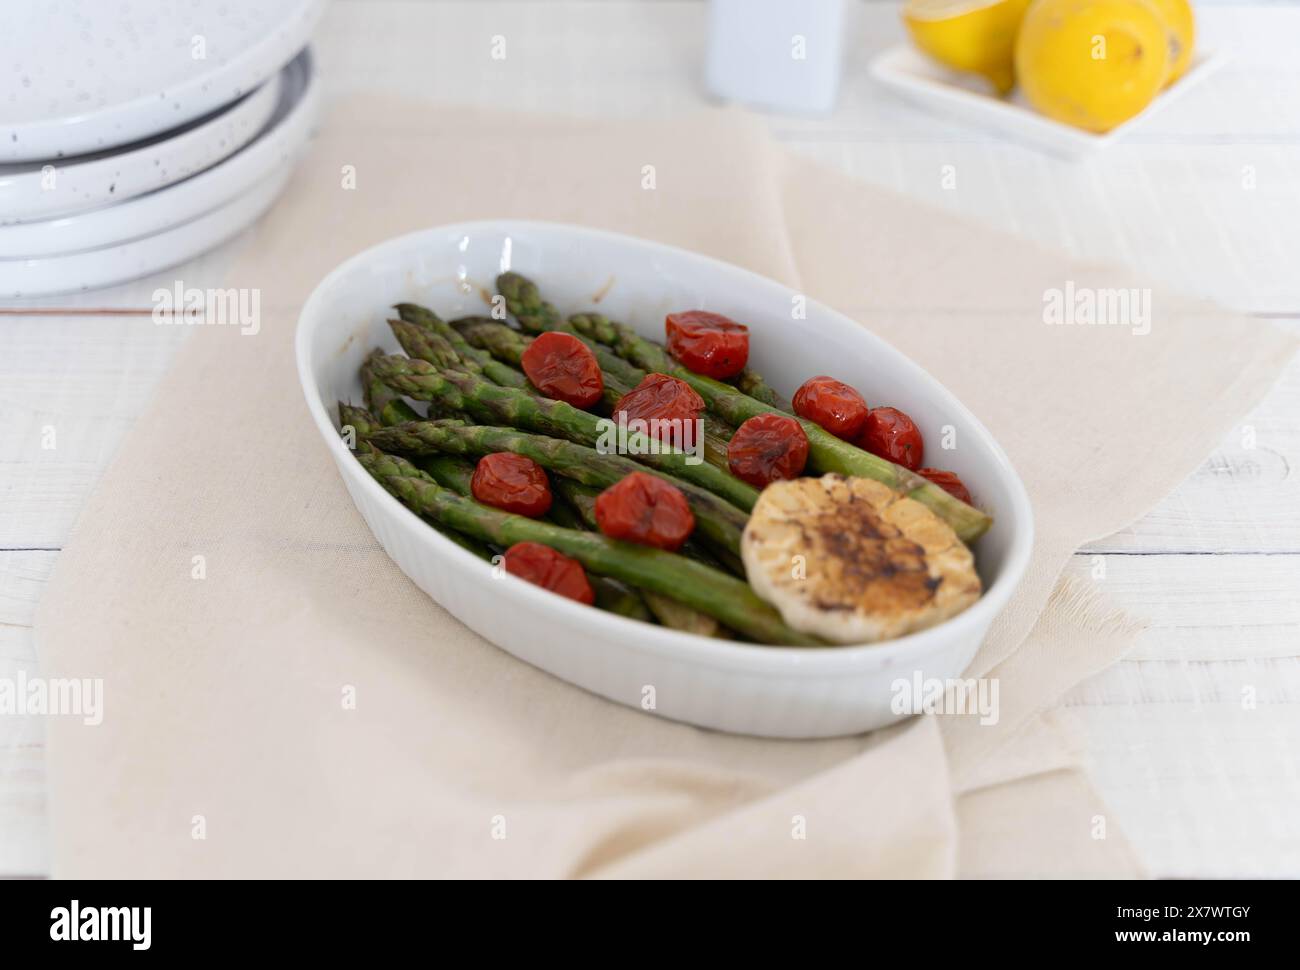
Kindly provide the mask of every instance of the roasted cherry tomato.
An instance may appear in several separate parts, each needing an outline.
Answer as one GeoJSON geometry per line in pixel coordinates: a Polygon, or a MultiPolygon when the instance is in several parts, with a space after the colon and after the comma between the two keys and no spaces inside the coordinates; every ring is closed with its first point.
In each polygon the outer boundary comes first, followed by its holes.
{"type": "Polygon", "coordinates": [[[594,510],[599,529],[605,536],[670,550],[679,549],[694,529],[695,519],[684,495],[675,485],[645,472],[633,472],[601,493],[596,499],[594,510]]]}
{"type": "Polygon", "coordinates": [[[647,375],[639,384],[620,399],[614,409],[613,418],[628,423],[637,420],[662,422],[658,425],[652,424],[645,431],[663,441],[685,447],[698,439],[695,423],[706,404],[698,393],[682,380],[666,375],[653,373],[647,375]]]}
{"type": "Polygon", "coordinates": [[[761,488],[774,481],[798,477],[805,468],[809,448],[807,438],[802,426],[796,419],[787,415],[766,413],[752,417],[741,424],[729,442],[727,451],[729,468],[733,475],[750,484],[761,488]]]}
{"type": "Polygon", "coordinates": [[[536,337],[521,356],[522,367],[530,382],[546,396],[564,401],[578,408],[589,408],[601,399],[604,387],[601,371],[593,353],[584,343],[571,334],[549,331],[536,337]]]}
{"type": "Polygon", "coordinates": [[[550,591],[591,606],[594,601],[594,593],[582,565],[578,561],[566,556],[547,546],[536,542],[519,542],[506,550],[503,559],[506,572],[523,579],[550,591]]]}
{"type": "Polygon", "coordinates": [[[892,407],[878,407],[870,410],[856,443],[862,449],[914,471],[921,467],[924,453],[923,439],[920,431],[908,415],[892,407]]]}
{"type": "Polygon", "coordinates": [[[917,473],[943,489],[954,497],[968,505],[972,504],[971,496],[965,485],[955,473],[949,471],[931,468],[919,468],[917,473]]]}
{"type": "Polygon", "coordinates": [[[552,494],[545,471],[532,459],[509,452],[491,453],[479,459],[471,480],[471,491],[474,498],[480,502],[511,513],[533,517],[545,515],[552,503],[552,494]]]}
{"type": "Polygon", "coordinates": [[[830,433],[844,439],[851,439],[858,434],[867,417],[869,408],[862,396],[850,386],[827,376],[817,376],[806,381],[797,391],[792,402],[796,414],[814,422],[830,433]]]}
{"type": "Polygon", "coordinates": [[[748,328],[722,315],[704,311],[687,311],[666,315],[667,347],[670,353],[691,371],[719,380],[730,378],[742,371],[747,363],[749,348],[748,328]]]}

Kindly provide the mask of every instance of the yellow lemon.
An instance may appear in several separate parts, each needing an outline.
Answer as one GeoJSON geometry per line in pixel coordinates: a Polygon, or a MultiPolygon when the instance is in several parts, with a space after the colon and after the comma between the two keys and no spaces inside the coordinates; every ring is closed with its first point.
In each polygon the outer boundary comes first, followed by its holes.
{"type": "Polygon", "coordinates": [[[1014,84],[1013,61],[1016,35],[1030,0],[907,0],[902,15],[913,40],[920,49],[942,63],[957,70],[979,74],[991,81],[1001,95],[1010,91],[1014,84]]]}
{"type": "Polygon", "coordinates": [[[1170,75],[1165,86],[1174,82],[1185,73],[1194,49],[1195,37],[1195,16],[1188,0],[1148,0],[1155,8],[1165,23],[1169,36],[1171,59],[1170,75]]]}
{"type": "Polygon", "coordinates": [[[1046,116],[1089,131],[1105,132],[1144,110],[1166,82],[1171,61],[1165,24],[1147,0],[1037,0],[1026,14],[1015,46],[1015,70],[1023,93],[1033,107],[1046,116]]]}

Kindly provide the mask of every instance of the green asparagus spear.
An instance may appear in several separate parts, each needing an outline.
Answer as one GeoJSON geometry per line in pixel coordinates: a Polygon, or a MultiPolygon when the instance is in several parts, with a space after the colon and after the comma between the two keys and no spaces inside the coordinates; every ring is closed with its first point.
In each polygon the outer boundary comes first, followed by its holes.
{"type": "Polygon", "coordinates": [[[451,324],[470,345],[492,355],[496,359],[518,366],[522,364],[522,355],[534,338],[519,332],[503,323],[482,317],[469,317],[452,321],[451,324]]]}
{"type": "MultiPolygon", "coordinates": [[[[357,445],[368,442],[369,436],[383,428],[408,422],[422,420],[416,411],[399,395],[372,375],[368,364],[376,355],[383,356],[382,351],[377,350],[368,357],[362,368],[362,377],[368,410],[358,409],[339,401],[338,405],[341,422],[344,427],[351,425],[354,429],[357,445]]],[[[431,466],[437,462],[437,456],[421,457],[413,463],[427,473],[432,473],[431,466]]],[[[456,419],[439,419],[445,424],[465,423],[456,419]]]]}
{"type": "MultiPolygon", "coordinates": [[[[646,374],[599,342],[583,335],[557,313],[550,303],[539,302],[536,285],[517,274],[503,273],[498,279],[498,290],[504,280],[504,291],[515,295],[506,297],[506,305],[525,329],[534,334],[555,330],[573,335],[590,348],[607,384],[614,384],[629,390],[641,383],[646,374]],[[516,281],[523,281],[520,285],[529,298],[522,299],[516,281]],[[542,312],[530,312],[530,308],[542,307],[542,312]]],[[[498,320],[477,316],[451,321],[452,328],[457,329],[472,346],[479,347],[499,359],[518,366],[533,338],[510,328],[498,320]]]]}
{"type": "MultiPolygon", "coordinates": [[[[667,627],[707,637],[718,636],[720,631],[718,621],[659,593],[646,592],[639,611],[630,599],[637,599],[637,594],[625,588],[619,590],[601,589],[608,577],[591,578],[598,606],[634,619],[658,620],[667,627]]],[[[474,474],[473,464],[455,455],[438,454],[426,456],[416,461],[421,471],[428,472],[435,482],[457,494],[472,497],[471,481],[474,474]]],[[[568,529],[596,529],[594,511],[590,515],[563,498],[558,502],[552,503],[549,520],[568,529]]],[[[554,485],[564,482],[584,489],[589,487],[559,476],[554,485]]],[[[593,507],[598,492],[592,491],[590,500],[593,507]]],[[[378,428],[371,428],[368,433],[377,432],[378,428]]]]}
{"type": "Polygon", "coordinates": [[[657,618],[650,610],[645,599],[638,592],[619,581],[608,577],[594,574],[589,577],[595,596],[595,605],[602,610],[651,624],[655,623],[657,618]]]}
{"type": "Polygon", "coordinates": [[[554,482],[555,490],[565,498],[576,511],[587,528],[598,531],[599,527],[594,511],[595,501],[603,489],[581,483],[574,479],[560,478],[554,482]]]}
{"type": "MultiPolygon", "coordinates": [[[[456,454],[429,454],[414,460],[413,464],[425,471],[440,485],[464,497],[474,497],[472,484],[476,464],[456,454]]],[[[565,503],[553,502],[547,518],[556,524],[568,528],[584,528],[582,519],[572,507],[565,503]]]]}
{"type": "Polygon", "coordinates": [[[562,317],[552,304],[542,300],[536,284],[517,273],[507,272],[497,277],[497,290],[506,300],[507,308],[525,330],[533,334],[552,330],[570,333],[586,344],[594,353],[601,368],[628,386],[635,386],[645,375],[616,354],[612,354],[600,341],[585,335],[568,320],[562,317]]]}
{"type": "MultiPolygon", "coordinates": [[[[467,321],[453,321],[453,325],[460,324],[464,338],[476,347],[482,348],[500,360],[516,364],[533,338],[520,333],[501,323],[484,318],[467,318],[467,321]]],[[[634,388],[645,377],[645,372],[629,365],[606,348],[601,348],[597,359],[602,371],[605,403],[612,411],[622,397],[634,388]],[[609,357],[631,370],[631,382],[615,369],[606,366],[609,357]]],[[[723,469],[730,469],[727,445],[732,433],[732,429],[706,412],[704,416],[704,458],[711,464],[723,469]]]]}
{"type": "MultiPolygon", "coordinates": [[[[604,576],[592,575],[590,579],[598,608],[652,624],[656,618],[645,603],[636,593],[617,581],[604,576]]],[[[419,462],[419,467],[428,473],[435,482],[463,497],[472,498],[473,463],[452,455],[428,456],[419,462]]],[[[568,506],[557,503],[552,506],[553,514],[558,508],[567,511],[572,518],[552,514],[552,520],[558,525],[568,528],[582,528],[581,518],[568,506]]]]}
{"type": "MultiPolygon", "coordinates": [[[[635,461],[621,455],[605,454],[571,441],[499,427],[454,424],[437,422],[412,422],[373,432],[370,439],[381,449],[406,455],[425,455],[437,453],[478,456],[489,453],[507,451],[526,456],[556,474],[599,488],[609,487],[635,471],[647,470],[635,461]]],[[[648,470],[680,488],[694,512],[700,534],[734,555],[738,555],[740,538],[747,520],[746,514],[702,487],[653,469],[648,470]]]]}
{"type": "MultiPolygon", "coordinates": [[[[506,299],[508,308],[525,329],[533,333],[554,330],[570,333],[585,343],[593,352],[607,386],[607,402],[612,407],[620,397],[638,385],[646,376],[648,371],[635,366],[606,347],[604,342],[588,333],[589,329],[599,332],[612,332],[613,322],[601,314],[589,313],[562,318],[553,306],[541,298],[535,283],[516,273],[506,273],[499,276],[497,282],[498,290],[506,299]]],[[[731,436],[733,430],[705,414],[705,457],[712,464],[725,470],[728,466],[726,443],[731,436]]],[[[528,339],[499,324],[504,333],[485,334],[484,339],[493,341],[497,349],[513,355],[521,355],[528,339]]],[[[469,318],[480,324],[483,318],[469,318]]]]}
{"type": "MultiPolygon", "coordinates": [[[[631,329],[601,314],[577,314],[569,317],[568,321],[580,334],[596,341],[603,346],[618,347],[631,329]]],[[[742,392],[780,411],[793,413],[792,405],[767,384],[760,374],[746,367],[735,380],[735,386],[742,392]]],[[[664,373],[670,373],[662,368],[679,366],[660,345],[651,341],[646,341],[653,353],[648,350],[641,357],[647,370],[637,371],[643,375],[646,371],[664,373]]]]}
{"type": "Polygon", "coordinates": [[[763,377],[757,372],[747,367],[737,377],[735,381],[737,388],[749,396],[782,412],[793,414],[793,405],[767,384],[763,377]]]}
{"type": "MultiPolygon", "coordinates": [[[[498,289],[506,298],[507,306],[525,328],[554,329],[561,325],[613,349],[621,357],[645,371],[672,375],[687,382],[703,397],[709,409],[734,426],[760,413],[782,413],[782,409],[723,383],[696,374],[676,364],[661,345],[640,337],[631,328],[598,314],[582,314],[562,321],[554,306],[542,299],[535,283],[515,272],[498,276],[498,289]]],[[[813,422],[800,419],[809,440],[809,460],[813,470],[872,478],[923,503],[951,525],[960,538],[969,543],[987,531],[993,520],[986,514],[960,501],[939,487],[911,471],[862,450],[826,432],[813,422]]],[[[750,379],[750,389],[764,392],[750,379]]]]}
{"type": "Polygon", "coordinates": [[[472,496],[471,483],[475,468],[474,464],[458,456],[438,454],[426,456],[416,464],[439,484],[463,496],[472,496]]]}
{"type": "MultiPolygon", "coordinates": [[[[407,326],[416,328],[416,333],[399,329],[394,321],[389,321],[403,347],[410,356],[431,359],[412,349],[423,351],[428,347],[427,342],[418,339],[418,334],[435,334],[445,339],[460,360],[462,368],[482,375],[502,386],[525,388],[529,386],[526,376],[519,370],[494,358],[491,353],[471,346],[460,333],[427,309],[414,304],[404,303],[395,306],[402,320],[407,326]]],[[[441,363],[434,358],[433,363],[441,363]]]]}
{"type": "MultiPolygon", "coordinates": [[[[574,479],[558,476],[552,482],[553,489],[579,514],[584,528],[600,531],[595,514],[595,502],[603,489],[581,483],[574,479]]],[[[708,550],[691,538],[678,552],[715,568],[722,568],[742,577],[746,575],[738,556],[724,556],[727,561],[725,565],[708,550]]]]}
{"type": "MultiPolygon", "coordinates": [[[[657,621],[670,628],[701,635],[714,635],[718,626],[715,620],[659,594],[648,591],[638,591],[608,577],[592,574],[591,579],[597,606],[652,623],[657,621]]],[[[564,528],[583,530],[588,528],[583,518],[570,503],[557,496],[546,519],[564,528]]]]}
{"type": "Polygon", "coordinates": [[[546,519],[564,528],[579,529],[587,528],[582,518],[573,506],[559,497],[554,480],[551,483],[553,500],[546,519]]]}
{"type": "MultiPolygon", "coordinates": [[[[669,628],[704,636],[719,636],[722,631],[716,620],[662,594],[647,590],[639,591],[643,605],[661,624],[669,628]]],[[[558,476],[551,484],[556,497],[546,518],[557,525],[571,529],[600,531],[593,516],[589,517],[564,497],[558,486],[561,481],[584,489],[589,487],[558,476]]],[[[595,589],[598,606],[601,600],[601,589],[595,589]]],[[[593,577],[593,588],[597,579],[614,582],[605,577],[593,577]]],[[[461,495],[470,494],[449,485],[461,495]]],[[[459,461],[448,456],[442,456],[450,460],[459,461]]],[[[599,494],[598,490],[592,490],[593,495],[599,494]]]]}
{"type": "MultiPolygon", "coordinates": [[[[529,394],[519,389],[499,387],[475,375],[448,369],[440,370],[426,361],[398,356],[377,357],[371,365],[377,377],[404,394],[422,400],[430,400],[457,411],[466,410],[479,419],[522,428],[594,446],[613,432],[612,423],[562,402],[529,394]]],[[[724,471],[705,462],[693,463],[690,456],[639,433],[628,433],[626,443],[641,463],[698,484],[748,512],[757,499],[757,490],[724,471]]]]}
{"type": "Polygon", "coordinates": [[[383,356],[383,351],[377,348],[367,358],[361,369],[361,376],[366,407],[379,421],[382,425],[390,425],[412,420],[420,420],[419,414],[404,400],[402,396],[374,377],[369,363],[377,356],[383,356]]]}
{"type": "MultiPolygon", "coordinates": [[[[341,430],[352,430],[355,444],[364,443],[374,447],[374,443],[370,440],[372,436],[386,430],[386,426],[367,409],[354,406],[341,401],[337,403],[341,430]]],[[[453,419],[439,419],[438,424],[443,427],[464,426],[464,422],[453,419]]],[[[425,471],[422,460],[416,465],[425,471]]],[[[415,423],[420,423],[422,419],[417,417],[415,423]]]]}
{"type": "Polygon", "coordinates": [[[508,271],[499,275],[496,281],[497,291],[505,298],[507,308],[525,330],[534,333],[557,329],[567,329],[563,318],[553,305],[541,298],[538,288],[534,282],[517,273],[508,271]]]}
{"type": "MultiPolygon", "coordinates": [[[[714,619],[669,597],[649,591],[643,591],[644,602],[664,626],[705,636],[725,636],[726,632],[714,619]]],[[[594,510],[595,501],[601,491],[569,479],[559,477],[552,485],[566,507],[573,510],[577,523],[569,527],[600,531],[594,510]]],[[[691,548],[693,544],[688,542],[679,552],[699,561],[716,566],[715,562],[701,550],[691,548]]]]}
{"type": "MultiPolygon", "coordinates": [[[[988,529],[992,521],[988,515],[967,505],[913,472],[862,450],[832,435],[811,421],[799,419],[808,438],[810,465],[820,473],[831,472],[874,479],[925,504],[948,523],[964,542],[971,543],[988,529]]],[[[608,325],[600,328],[600,336],[610,338],[610,344],[616,352],[644,369],[675,376],[691,385],[713,411],[735,426],[758,414],[782,412],[723,383],[694,373],[675,364],[662,347],[641,337],[625,325],[606,321],[608,325]]]]}
{"type": "Polygon", "coordinates": [[[720,623],[714,618],[667,595],[647,589],[641,592],[644,603],[661,625],[672,629],[707,637],[727,637],[720,623]]]}
{"type": "Polygon", "coordinates": [[[468,353],[460,353],[453,342],[438,334],[406,321],[390,319],[388,322],[402,347],[410,357],[427,361],[441,367],[451,367],[481,376],[500,386],[519,388],[529,388],[526,376],[515,368],[494,359],[491,355],[470,346],[456,333],[460,343],[468,353]],[[487,357],[486,363],[480,363],[474,354],[481,354],[487,357]]]}
{"type": "Polygon", "coordinates": [[[634,387],[646,376],[646,372],[622,358],[599,341],[585,335],[575,324],[575,319],[604,319],[597,314],[585,314],[578,317],[570,317],[564,323],[564,329],[585,342],[593,352],[603,372],[610,375],[629,388],[634,387]]]}
{"type": "MultiPolygon", "coordinates": [[[[653,623],[662,616],[668,616],[664,624],[680,630],[711,635],[703,625],[695,619],[700,616],[686,607],[652,611],[648,603],[635,591],[617,581],[604,576],[592,575],[590,579],[598,608],[645,622],[653,623]]],[[[464,497],[472,497],[473,463],[454,455],[439,454],[425,457],[417,464],[440,485],[464,497]]],[[[557,525],[567,528],[584,529],[583,519],[572,506],[563,502],[555,502],[548,517],[557,525]]],[[[716,628],[716,621],[703,617],[711,624],[716,628]]]]}
{"type": "MultiPolygon", "coordinates": [[[[342,428],[346,429],[351,427],[356,435],[355,450],[358,455],[366,455],[377,459],[383,454],[366,440],[368,433],[380,429],[377,420],[365,410],[339,402],[338,406],[342,428]]],[[[435,525],[436,529],[447,538],[476,556],[489,562],[493,560],[493,551],[484,543],[451,529],[435,525]]],[[[401,473],[429,477],[421,470],[409,464],[398,467],[401,473]]]]}
{"type": "MultiPolygon", "coordinates": [[[[456,321],[463,336],[471,345],[488,353],[500,361],[514,365],[520,365],[524,353],[535,338],[517,331],[504,324],[484,318],[468,318],[468,321],[456,321]]],[[[602,377],[605,388],[604,395],[605,404],[612,408],[625,393],[636,385],[622,380],[602,367],[602,377]]],[[[605,348],[601,352],[628,367],[624,361],[605,348]]],[[[642,372],[632,368],[637,375],[642,372]]]]}
{"type": "Polygon", "coordinates": [[[822,646],[824,641],[786,626],[775,609],[758,597],[744,582],[674,553],[613,540],[597,534],[563,528],[497,510],[459,496],[421,475],[412,475],[401,459],[378,453],[358,455],[358,460],[413,512],[479,540],[504,547],[523,541],[541,542],[579,561],[592,572],[609,576],[635,586],[674,597],[758,642],[798,646],[822,646]]]}
{"type": "Polygon", "coordinates": [[[340,428],[346,440],[349,430],[352,432],[352,442],[354,446],[368,440],[370,435],[382,429],[381,424],[368,410],[339,401],[337,405],[340,423],[340,428]]]}
{"type": "Polygon", "coordinates": [[[449,528],[434,526],[442,535],[462,548],[479,558],[489,563],[494,563],[496,554],[490,547],[476,539],[449,528]]]}
{"type": "MultiPolygon", "coordinates": [[[[648,372],[670,374],[669,366],[676,366],[665,352],[653,367],[622,355],[610,355],[605,345],[615,346],[621,325],[598,313],[582,313],[563,319],[554,306],[541,298],[540,291],[533,281],[517,273],[507,272],[497,278],[497,290],[505,297],[507,307],[524,329],[534,333],[558,329],[573,333],[586,341],[596,355],[603,372],[614,375],[630,388],[638,384],[648,372]]],[[[748,372],[747,381],[765,403],[783,410],[790,410],[756,373],[748,372]]]]}

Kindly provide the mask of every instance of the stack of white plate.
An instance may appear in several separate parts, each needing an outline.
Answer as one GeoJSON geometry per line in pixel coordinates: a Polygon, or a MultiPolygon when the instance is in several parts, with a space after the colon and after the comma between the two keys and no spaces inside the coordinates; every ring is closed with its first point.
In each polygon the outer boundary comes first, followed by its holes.
{"type": "Polygon", "coordinates": [[[321,0],[44,0],[40,3],[0,3],[0,298],[17,298],[101,287],[146,275],[192,258],[224,241],[255,221],[275,200],[314,127],[320,97],[308,41],[324,7],[321,0]]]}

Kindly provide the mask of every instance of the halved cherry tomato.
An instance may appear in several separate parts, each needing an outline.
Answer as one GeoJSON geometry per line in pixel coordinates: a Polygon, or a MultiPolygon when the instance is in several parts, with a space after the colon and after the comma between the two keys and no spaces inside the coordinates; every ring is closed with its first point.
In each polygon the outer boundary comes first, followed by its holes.
{"type": "Polygon", "coordinates": [[[856,443],[859,448],[915,471],[922,465],[924,450],[923,436],[910,417],[900,410],[890,407],[878,407],[870,410],[856,443]]]}
{"type": "Polygon", "coordinates": [[[840,438],[851,439],[859,432],[867,416],[869,408],[862,396],[851,386],[827,376],[817,376],[806,381],[797,391],[793,400],[793,406],[796,414],[814,422],[830,433],[840,438]]]}
{"type": "Polygon", "coordinates": [[[580,408],[589,408],[601,399],[604,387],[601,370],[591,350],[580,340],[568,333],[549,331],[538,335],[521,355],[521,365],[530,382],[546,396],[560,400],[580,408]]]}
{"type": "Polygon", "coordinates": [[[775,480],[797,478],[803,471],[807,460],[809,447],[804,429],[796,419],[787,415],[766,413],[752,417],[741,424],[728,444],[728,461],[731,474],[752,485],[761,488],[775,480]]]}
{"type": "Polygon", "coordinates": [[[667,350],[690,371],[723,381],[737,374],[746,366],[749,349],[748,328],[723,315],[704,311],[686,311],[666,315],[667,350]]]}
{"type": "Polygon", "coordinates": [[[957,499],[969,505],[972,504],[971,496],[965,485],[955,473],[949,471],[931,468],[920,468],[916,472],[941,488],[957,499]]]}
{"type": "Polygon", "coordinates": [[[512,513],[536,518],[545,515],[552,503],[552,494],[545,471],[532,459],[509,452],[487,454],[479,459],[471,480],[471,491],[474,498],[480,502],[512,513]]]}
{"type": "Polygon", "coordinates": [[[588,605],[594,604],[594,593],[581,563],[545,545],[534,542],[519,542],[506,550],[503,559],[506,572],[553,592],[588,605]]]}
{"type": "Polygon", "coordinates": [[[596,499],[594,510],[600,532],[609,537],[675,551],[684,543],[694,529],[695,519],[683,493],[669,482],[645,472],[633,472],[601,493],[596,499]]]}
{"type": "Polygon", "coordinates": [[[685,382],[667,375],[653,373],[647,375],[638,386],[623,396],[614,407],[613,420],[629,423],[635,420],[662,422],[658,425],[652,424],[646,429],[647,433],[665,442],[685,447],[699,439],[695,422],[706,405],[698,393],[685,382]]]}

